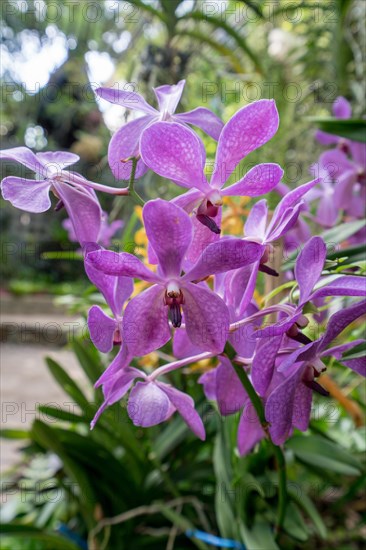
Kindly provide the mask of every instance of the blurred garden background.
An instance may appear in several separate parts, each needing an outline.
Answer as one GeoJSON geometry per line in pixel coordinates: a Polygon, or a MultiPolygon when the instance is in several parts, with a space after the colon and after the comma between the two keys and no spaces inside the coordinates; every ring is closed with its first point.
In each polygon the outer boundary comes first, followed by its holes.
{"type": "MultiPolygon", "coordinates": [[[[270,528],[276,504],[276,478],[271,451],[263,444],[249,457],[239,458],[235,450],[236,418],[220,419],[204,400],[202,389],[179,373],[174,374],[196,400],[209,434],[204,444],[191,435],[178,417],[167,424],[143,431],[129,423],[124,406],[114,405],[91,433],[88,425],[101,398],[91,387],[105,367],[105,360],[91,347],[85,328],[85,315],[95,299],[95,290],[87,280],[77,243],[70,243],[63,211],[33,215],[16,209],[1,198],[2,257],[1,272],[3,370],[12,386],[4,382],[3,450],[12,442],[2,483],[3,550],[147,549],[220,548],[188,535],[194,528],[229,539],[237,539],[237,525],[248,549],[362,549],[365,539],[365,386],[360,378],[334,363],[332,371],[333,393],[327,402],[317,400],[306,445],[298,433],[288,443],[290,505],[280,546],[276,546],[270,528]],[[115,523],[102,520],[123,514],[115,523]]],[[[313,137],[319,128],[337,133],[337,127],[321,120],[332,116],[332,104],[340,94],[351,102],[353,119],[361,121],[365,112],[366,1],[362,0],[249,0],[185,0],[1,1],[1,111],[0,132],[3,149],[25,145],[36,151],[69,150],[81,156],[76,169],[92,181],[117,186],[106,157],[111,134],[136,115],[132,112],[97,98],[93,90],[102,85],[141,93],[154,106],[153,87],[187,80],[179,109],[184,112],[200,105],[211,108],[225,123],[241,106],[262,98],[275,98],[280,117],[280,130],[263,150],[252,153],[245,163],[276,162],[285,169],[284,182],[290,189],[310,180],[310,167],[325,148],[313,137]]],[[[146,242],[141,229],[141,211],[130,198],[101,196],[102,207],[110,213],[110,221],[123,220],[111,243],[115,249],[146,255],[146,242]]],[[[135,184],[143,199],[173,197],[171,184],[150,171],[135,184]]],[[[247,201],[232,202],[240,216],[225,221],[241,230],[247,201]]],[[[364,127],[348,125],[346,137],[364,141],[364,127]]],[[[2,162],[2,176],[19,174],[19,166],[2,162]]],[[[209,156],[214,157],[215,143],[201,132],[209,156]]],[[[350,337],[361,337],[364,328],[357,325],[350,337]]],[[[269,202],[277,205],[279,193],[271,192],[269,202]]],[[[360,249],[354,261],[363,262],[360,249]]],[[[328,242],[339,242],[332,233],[328,242]]]]}

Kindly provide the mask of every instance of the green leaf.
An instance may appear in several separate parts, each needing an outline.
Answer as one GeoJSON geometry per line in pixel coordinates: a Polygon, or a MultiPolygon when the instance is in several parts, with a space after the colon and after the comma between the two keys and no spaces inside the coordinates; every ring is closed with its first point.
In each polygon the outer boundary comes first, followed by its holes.
{"type": "Polygon", "coordinates": [[[30,433],[28,430],[16,429],[3,429],[1,430],[0,431],[0,437],[4,439],[16,440],[25,439],[29,439],[30,437],[30,433]]]}
{"type": "Polygon", "coordinates": [[[91,407],[90,403],[76,383],[57,362],[50,358],[46,356],[46,361],[49,369],[52,375],[66,393],[81,407],[83,411],[90,411],[91,407]]]}
{"type": "Polygon", "coordinates": [[[53,451],[62,461],[66,472],[72,481],[77,484],[80,492],[76,497],[80,503],[80,507],[87,525],[90,529],[94,524],[94,512],[97,501],[92,484],[92,480],[89,479],[86,473],[77,462],[71,459],[66,449],[57,436],[57,431],[46,424],[39,420],[35,420],[31,430],[31,434],[35,441],[45,449],[53,451]]]}
{"type": "Polygon", "coordinates": [[[290,535],[294,538],[304,543],[309,537],[309,532],[307,527],[297,507],[293,502],[288,502],[286,510],[286,514],[284,524],[284,530],[290,535]]]}
{"type": "Polygon", "coordinates": [[[75,339],[73,343],[73,348],[81,366],[87,376],[93,385],[101,375],[104,369],[103,369],[97,350],[90,345],[85,342],[81,342],[75,339]]]}
{"type": "Polygon", "coordinates": [[[222,536],[226,538],[235,538],[236,534],[234,512],[233,514],[232,499],[233,497],[231,483],[232,476],[231,455],[231,451],[228,439],[226,417],[224,421],[219,420],[220,426],[215,442],[213,457],[213,464],[217,483],[215,495],[215,509],[217,522],[222,536]]]}
{"type": "Polygon", "coordinates": [[[271,526],[263,521],[257,521],[251,530],[242,522],[240,522],[239,527],[242,538],[248,550],[280,550],[276,543],[274,537],[271,526]]]}
{"type": "Polygon", "coordinates": [[[273,290],[264,297],[264,305],[267,305],[269,301],[284,290],[295,287],[298,283],[295,281],[290,281],[281,285],[273,290]]]}
{"type": "Polygon", "coordinates": [[[20,537],[24,540],[29,539],[41,542],[44,550],[80,550],[80,548],[72,542],[64,537],[49,533],[32,526],[10,523],[12,524],[1,524],[1,535],[20,537]]]}
{"type": "Polygon", "coordinates": [[[81,416],[66,410],[59,408],[51,406],[43,405],[39,405],[38,410],[44,415],[63,421],[74,423],[85,423],[89,424],[90,418],[85,416],[81,416]]]}
{"type": "Polygon", "coordinates": [[[318,435],[302,436],[298,435],[291,438],[287,443],[287,448],[291,449],[298,458],[303,462],[309,465],[313,465],[319,468],[322,468],[346,475],[357,475],[362,471],[362,467],[358,460],[350,453],[342,448],[337,444],[318,435]]]}
{"type": "Polygon", "coordinates": [[[327,536],[327,530],[325,525],[319,513],[311,499],[301,490],[299,495],[295,489],[288,487],[288,493],[295,502],[304,510],[312,521],[319,535],[322,539],[326,540],[327,536]]]}
{"type": "Polygon", "coordinates": [[[363,342],[347,351],[342,355],[342,359],[340,360],[347,360],[365,357],[366,355],[366,342],[363,342]]]}
{"type": "Polygon", "coordinates": [[[361,119],[343,119],[327,118],[307,117],[307,120],[317,123],[319,127],[322,131],[356,141],[361,142],[366,142],[366,121],[361,119]]]}

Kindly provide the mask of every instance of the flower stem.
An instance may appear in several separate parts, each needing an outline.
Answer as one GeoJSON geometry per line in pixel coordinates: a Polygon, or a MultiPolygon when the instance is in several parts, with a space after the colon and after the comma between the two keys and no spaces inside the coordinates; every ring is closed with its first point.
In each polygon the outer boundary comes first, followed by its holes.
{"type": "Polygon", "coordinates": [[[131,174],[128,186],[128,191],[130,196],[134,198],[134,199],[139,205],[144,206],[145,203],[141,196],[138,194],[134,188],[135,181],[135,177],[138,159],[138,157],[130,157],[132,158],[128,160],[132,160],[132,165],[131,174]]]}
{"type": "Polygon", "coordinates": [[[264,430],[275,457],[279,480],[278,489],[278,507],[277,518],[275,528],[276,540],[281,532],[285,518],[287,499],[287,481],[285,457],[281,448],[273,443],[268,430],[268,422],[266,421],[264,407],[262,401],[256,392],[247,374],[244,369],[233,361],[236,355],[235,351],[231,345],[227,343],[225,348],[225,352],[230,360],[233,367],[243,387],[247,393],[254,408],[261,424],[264,430]]]}

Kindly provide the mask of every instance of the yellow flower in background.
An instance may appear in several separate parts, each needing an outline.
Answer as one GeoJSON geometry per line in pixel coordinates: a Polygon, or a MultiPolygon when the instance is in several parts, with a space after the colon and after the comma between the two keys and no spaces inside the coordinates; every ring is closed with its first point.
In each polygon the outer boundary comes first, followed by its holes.
{"type": "Polygon", "coordinates": [[[223,198],[224,206],[224,211],[222,219],[221,227],[224,232],[232,234],[242,237],[244,224],[249,213],[249,209],[245,208],[250,202],[250,197],[237,197],[233,198],[228,196],[223,198]]]}
{"type": "Polygon", "coordinates": [[[158,367],[159,365],[159,357],[157,353],[153,352],[145,356],[138,359],[138,365],[143,368],[149,371],[151,370],[151,371],[158,367]]]}

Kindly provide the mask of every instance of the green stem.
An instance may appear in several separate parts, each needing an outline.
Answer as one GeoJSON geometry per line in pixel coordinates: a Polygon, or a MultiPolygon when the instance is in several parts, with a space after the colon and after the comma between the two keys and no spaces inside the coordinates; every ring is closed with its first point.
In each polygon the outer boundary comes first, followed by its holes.
{"type": "Polygon", "coordinates": [[[287,503],[287,485],[286,464],[284,455],[282,450],[279,446],[275,445],[271,439],[268,429],[268,422],[266,421],[264,407],[262,401],[256,392],[248,376],[243,367],[235,363],[234,360],[236,353],[232,346],[228,342],[225,348],[225,352],[230,360],[233,367],[239,379],[248,395],[266,435],[275,457],[279,480],[278,493],[278,510],[276,524],[275,528],[276,538],[280,535],[284,523],[287,503]]]}
{"type": "Polygon", "coordinates": [[[132,168],[131,173],[130,180],[128,185],[129,195],[134,198],[137,203],[143,207],[145,203],[141,196],[138,194],[134,188],[136,171],[138,159],[137,157],[133,157],[131,158],[132,162],[132,168]]]}

